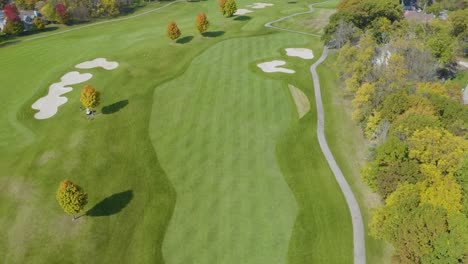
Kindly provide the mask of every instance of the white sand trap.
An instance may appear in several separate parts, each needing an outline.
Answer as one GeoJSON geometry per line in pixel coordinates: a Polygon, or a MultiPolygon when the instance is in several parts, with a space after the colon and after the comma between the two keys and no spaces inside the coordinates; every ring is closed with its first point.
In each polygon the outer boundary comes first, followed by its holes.
{"type": "Polygon", "coordinates": [[[259,67],[265,72],[271,73],[276,72],[290,73],[289,74],[295,73],[295,71],[290,69],[279,67],[277,66],[281,66],[286,64],[286,62],[284,61],[274,60],[274,61],[257,64],[258,68],[259,67]]]}
{"type": "Polygon", "coordinates": [[[253,12],[253,11],[246,9],[239,9],[233,14],[236,15],[245,15],[245,14],[253,12]]]}
{"type": "Polygon", "coordinates": [[[303,48],[286,48],[287,55],[293,57],[299,57],[303,59],[313,59],[314,57],[313,51],[309,49],[303,48]]]}
{"type": "Polygon", "coordinates": [[[467,68],[468,68],[468,62],[459,61],[458,64],[459,64],[464,67],[467,68]]]}
{"type": "Polygon", "coordinates": [[[256,9],[261,9],[266,7],[273,6],[273,4],[269,3],[255,3],[250,7],[256,9]]]}
{"type": "Polygon", "coordinates": [[[81,69],[90,69],[100,67],[107,70],[112,70],[118,67],[119,65],[119,63],[115,62],[111,62],[107,61],[105,58],[98,58],[91,61],[87,61],[79,64],[75,66],[76,68],[81,69]]]}
{"type": "Polygon", "coordinates": [[[288,86],[295,103],[299,118],[301,118],[307,114],[310,110],[310,103],[307,96],[299,89],[290,84],[288,86]]]}
{"type": "Polygon", "coordinates": [[[40,110],[33,116],[37,119],[46,119],[51,117],[56,114],[60,105],[62,105],[69,100],[65,97],[60,96],[73,90],[71,87],[66,87],[64,86],[72,85],[88,81],[92,78],[92,74],[87,73],[81,74],[75,71],[74,72],[70,72],[61,77],[61,82],[55,83],[49,87],[49,91],[47,95],[37,100],[32,106],[33,109],[40,110]]]}

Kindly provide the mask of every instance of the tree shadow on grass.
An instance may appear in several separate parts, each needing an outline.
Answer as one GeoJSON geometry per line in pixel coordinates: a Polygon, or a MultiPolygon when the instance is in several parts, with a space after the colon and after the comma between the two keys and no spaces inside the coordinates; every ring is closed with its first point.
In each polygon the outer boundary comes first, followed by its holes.
{"type": "Polygon", "coordinates": [[[238,16],[233,20],[240,21],[246,21],[251,19],[251,18],[250,16],[246,16],[240,15],[242,16],[238,16]]]}
{"type": "Polygon", "coordinates": [[[176,43],[181,44],[185,44],[191,41],[194,37],[192,36],[187,36],[182,38],[181,38],[176,41],[176,43]]]}
{"type": "Polygon", "coordinates": [[[224,35],[225,32],[223,31],[213,31],[211,32],[207,32],[203,33],[203,36],[206,37],[218,37],[224,35]]]}
{"type": "Polygon", "coordinates": [[[133,197],[133,190],[129,190],[123,192],[117,193],[110,196],[98,203],[92,208],[86,212],[87,216],[97,217],[102,216],[108,216],[119,213],[123,209],[129,204],[133,197]]]}
{"type": "Polygon", "coordinates": [[[103,115],[104,114],[110,114],[115,113],[119,111],[123,108],[129,104],[129,100],[122,100],[120,101],[107,106],[104,106],[101,111],[103,115]]]}

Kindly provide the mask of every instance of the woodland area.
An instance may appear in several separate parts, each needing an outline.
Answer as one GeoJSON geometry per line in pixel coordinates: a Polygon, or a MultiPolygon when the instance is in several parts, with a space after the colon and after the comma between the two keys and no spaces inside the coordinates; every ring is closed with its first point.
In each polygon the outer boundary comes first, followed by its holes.
{"type": "Polygon", "coordinates": [[[335,14],[331,18],[323,38],[329,45],[339,48],[338,67],[345,83],[347,92],[352,99],[353,111],[352,118],[358,123],[369,143],[369,158],[362,170],[362,177],[366,184],[384,200],[383,205],[374,210],[370,224],[371,235],[378,239],[383,239],[394,246],[394,261],[398,263],[468,263],[468,107],[463,104],[462,86],[453,79],[468,74],[457,65],[457,61],[466,57],[468,38],[468,1],[414,1],[419,6],[428,5],[428,11],[433,6],[450,10],[448,19],[443,20],[436,18],[428,22],[410,23],[405,19],[403,8],[399,0],[347,0],[340,3],[335,14]]]}

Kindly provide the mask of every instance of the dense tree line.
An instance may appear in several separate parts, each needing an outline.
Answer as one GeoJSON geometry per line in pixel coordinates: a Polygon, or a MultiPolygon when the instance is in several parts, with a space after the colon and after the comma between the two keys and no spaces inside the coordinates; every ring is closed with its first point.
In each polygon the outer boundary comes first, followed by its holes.
{"type": "Polygon", "coordinates": [[[384,200],[384,204],[373,212],[370,227],[371,234],[392,244],[395,249],[395,260],[399,263],[468,263],[468,107],[462,103],[461,87],[450,79],[457,75],[456,56],[462,56],[468,34],[466,1],[435,1],[434,3],[456,2],[455,6],[464,8],[452,12],[446,22],[436,19],[427,23],[408,23],[403,16],[403,10],[398,1],[378,0],[347,0],[339,4],[337,13],[332,16],[323,39],[339,48],[338,63],[347,91],[352,98],[353,111],[352,117],[361,127],[371,146],[370,155],[362,171],[363,179],[373,191],[379,193],[384,200]]]}

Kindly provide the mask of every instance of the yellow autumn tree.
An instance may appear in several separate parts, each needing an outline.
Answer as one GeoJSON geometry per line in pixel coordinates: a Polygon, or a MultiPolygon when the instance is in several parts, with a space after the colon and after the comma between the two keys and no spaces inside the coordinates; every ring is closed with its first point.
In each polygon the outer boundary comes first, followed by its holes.
{"type": "Polygon", "coordinates": [[[380,112],[376,111],[375,110],[369,118],[364,132],[367,139],[371,140],[372,139],[375,137],[378,131],[380,120],[381,122],[381,116],[380,112]]]}
{"type": "Polygon", "coordinates": [[[87,195],[81,187],[68,180],[63,180],[60,184],[56,194],[56,198],[58,202],[65,212],[71,215],[73,215],[73,219],[76,219],[76,215],[82,210],[87,203],[87,195]]]}
{"type": "Polygon", "coordinates": [[[99,93],[90,85],[85,85],[82,90],[81,92],[80,101],[85,108],[90,109],[95,108],[98,104],[99,106],[99,93]]]}
{"type": "Polygon", "coordinates": [[[420,168],[425,178],[423,182],[417,183],[420,191],[421,202],[425,202],[437,206],[444,208],[449,212],[459,212],[462,208],[462,195],[461,186],[457,182],[453,174],[442,175],[435,165],[429,164],[423,164],[420,168]]]}
{"type": "Polygon", "coordinates": [[[458,164],[468,150],[468,142],[462,138],[454,135],[445,129],[437,128],[429,128],[429,127],[422,130],[416,130],[408,140],[410,158],[414,158],[425,164],[433,164],[441,173],[450,173],[454,172],[458,164]]]}
{"type": "Polygon", "coordinates": [[[358,122],[362,122],[370,113],[372,109],[371,104],[371,98],[375,91],[375,86],[372,84],[368,83],[364,83],[357,91],[353,100],[352,101],[353,106],[354,110],[352,114],[352,117],[354,121],[358,122]]]}

